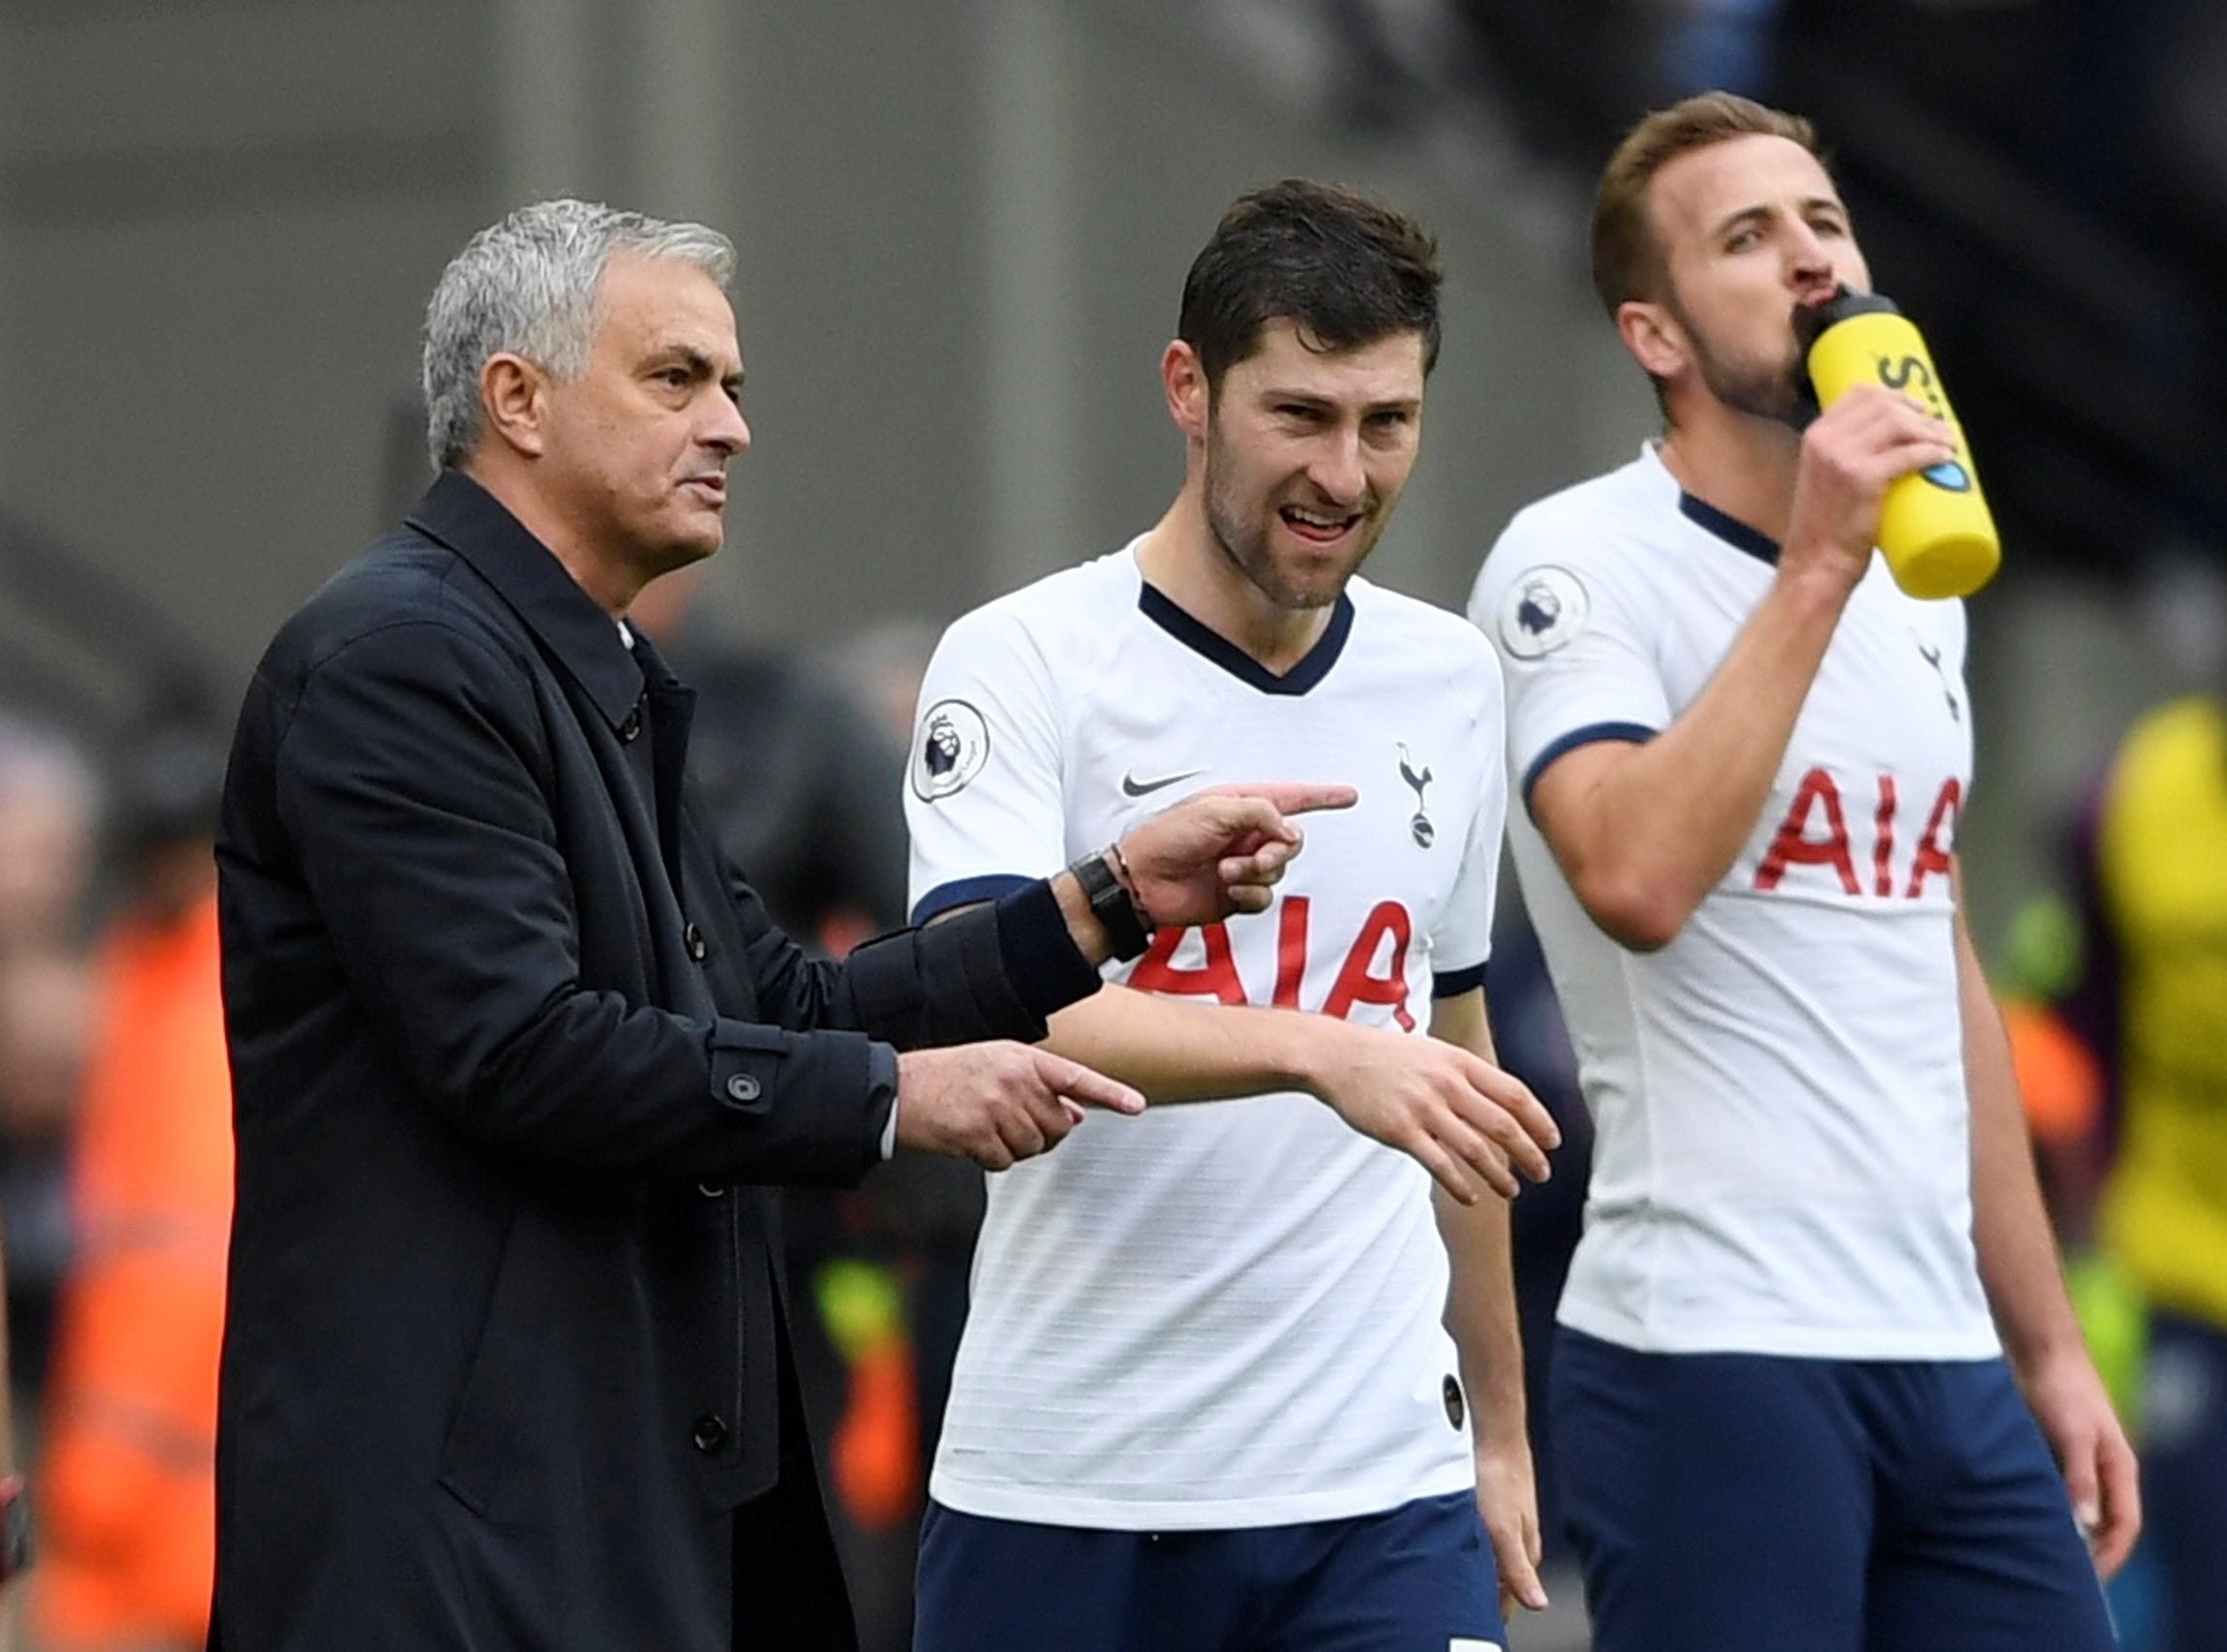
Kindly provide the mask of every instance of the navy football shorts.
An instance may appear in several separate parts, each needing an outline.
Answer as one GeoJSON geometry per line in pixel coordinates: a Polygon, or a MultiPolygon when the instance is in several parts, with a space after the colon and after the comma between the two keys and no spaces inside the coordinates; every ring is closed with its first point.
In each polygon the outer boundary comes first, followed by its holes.
{"type": "Polygon", "coordinates": [[[2004,1362],[1845,1361],[1732,1354],[1642,1354],[1559,1328],[1551,1365],[1549,1412],[1568,1521],[1584,1571],[1597,1652],[2107,1652],[2117,1644],[2093,1570],[2053,1459],[2004,1362]]]}
{"type": "Polygon", "coordinates": [[[981,1517],[930,1504],[922,1529],[914,1652],[1502,1652],[1506,1639],[1498,1607],[1497,1567],[1472,1493],[1463,1491],[1359,1517],[1260,1528],[1155,1533],[1071,1528],[981,1517]]]}

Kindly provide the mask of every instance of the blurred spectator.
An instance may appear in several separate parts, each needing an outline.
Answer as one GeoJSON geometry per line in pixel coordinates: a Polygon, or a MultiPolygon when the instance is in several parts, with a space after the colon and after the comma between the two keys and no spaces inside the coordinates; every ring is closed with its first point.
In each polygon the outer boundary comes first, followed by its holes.
{"type": "Polygon", "coordinates": [[[2092,1249],[2094,1206],[2104,1169],[2104,1074],[2090,1049],[2066,1024],[2057,1006],[2076,985],[2086,964],[2080,921],[2069,903],[2052,894],[2034,897],[2017,911],[1990,972],[2010,1040],[2015,1074],[2033,1141],[2044,1201],[2067,1258],[2084,1257],[2092,1249]]]}
{"type": "Polygon", "coordinates": [[[941,631],[938,627],[919,618],[896,618],[880,622],[858,631],[830,651],[827,658],[831,674],[857,693],[862,707],[873,723],[884,748],[897,756],[898,767],[887,776],[893,794],[901,782],[902,756],[910,741],[920,686],[941,631]]]}
{"type": "Polygon", "coordinates": [[[2115,1087],[2119,1149],[2104,1189],[2100,1224],[2103,1244],[2149,1305],[2149,1327],[2138,1408],[2148,1544],[2163,1565],[2170,1652],[2216,1652],[2227,1647],[2227,1570],[2219,1566],[2220,1532],[2227,1529],[2227,691],[2189,694],[2146,714],[2122,740],[2084,818],[2076,849],[2083,909],[2090,930],[2083,984],[2067,1002],[2066,1021],[2087,1038],[2115,1087]]]}
{"type": "Polygon", "coordinates": [[[14,1386],[26,1401],[40,1391],[47,1354],[54,1295],[70,1258],[70,1230],[64,1187],[64,1151],[79,1090],[90,1024],[91,991],[82,934],[96,846],[97,789],[90,762],[66,735],[0,714],[0,1209],[8,1257],[7,1301],[14,1386]]]}
{"type": "Polygon", "coordinates": [[[698,697],[689,739],[691,761],[723,848],[748,877],[784,932],[838,958],[869,935],[902,922],[905,835],[898,790],[902,764],[852,695],[797,654],[740,646],[718,634],[698,601],[702,574],[687,570],[650,585],[629,612],[698,697]]]}
{"type": "MultiPolygon", "coordinates": [[[[971,1168],[914,1155],[878,1167],[862,1187],[865,1225],[877,1252],[894,1259],[901,1293],[893,1309],[901,1321],[911,1373],[913,1459],[907,1504],[875,1541],[889,1570],[901,1574],[902,1609],[891,1646],[909,1647],[911,1572],[927,1475],[935,1453],[967,1309],[969,1271],[986,1200],[983,1177],[971,1168]]],[[[856,691],[888,758],[878,782],[895,808],[923,677],[940,633],[938,627],[914,619],[892,619],[863,629],[831,652],[828,664],[837,680],[856,691]]],[[[851,1360],[854,1388],[874,1380],[870,1364],[879,1313],[892,1310],[887,1295],[854,1274],[832,1270],[822,1274],[822,1303],[839,1343],[851,1336],[866,1353],[851,1360]]],[[[873,1437],[847,1429],[833,1439],[837,1484],[855,1466],[878,1461],[873,1437]]]]}
{"type": "Polygon", "coordinates": [[[97,793],[94,772],[85,755],[61,732],[24,722],[0,710],[0,960],[38,950],[67,949],[76,942],[94,861],[97,793]]]}
{"type": "Polygon", "coordinates": [[[60,1306],[41,1478],[46,1548],[33,1589],[34,1621],[46,1652],[183,1652],[205,1642],[213,1577],[215,1418],[232,1173],[230,1097],[222,1014],[212,835],[223,772],[223,748],[212,731],[194,725],[158,725],[128,741],[117,776],[117,847],[126,881],[123,909],[99,955],[100,1009],[70,1178],[79,1247],[60,1306]]]}
{"type": "MultiPolygon", "coordinates": [[[[855,1192],[791,1188],[784,1195],[794,1361],[851,1590],[863,1652],[900,1652],[910,1644],[911,1581],[919,1511],[965,1304],[965,1272],[982,1206],[981,1172],[961,1162],[904,1154],[872,1170],[855,1192]]],[[[903,921],[906,838],[899,788],[923,648],[915,659],[897,638],[855,675],[822,669],[801,654],[741,645],[719,634],[701,599],[702,575],[687,569],[649,585],[628,612],[696,695],[689,757],[721,844],[788,933],[831,958],[903,921]]]]}

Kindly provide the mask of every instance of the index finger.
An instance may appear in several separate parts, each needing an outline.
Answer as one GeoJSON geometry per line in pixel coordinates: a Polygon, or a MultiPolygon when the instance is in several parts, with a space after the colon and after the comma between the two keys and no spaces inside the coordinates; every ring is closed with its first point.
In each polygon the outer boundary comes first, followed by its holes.
{"type": "Polygon", "coordinates": [[[2142,1527],[2138,1471],[2130,1453],[2118,1449],[2117,1442],[2107,1442],[2100,1453],[2099,1471],[2102,1515],[2099,1525],[2089,1534],[2096,1569],[2107,1579],[2126,1561],[2142,1527]]]}
{"type": "Polygon", "coordinates": [[[1543,1153],[1561,1147],[1562,1133],[1550,1111],[1519,1078],[1477,1056],[1467,1069],[1471,1088],[1492,1108],[1513,1121],[1522,1134],[1516,1139],[1539,1151],[1543,1164],[1543,1153]]]}
{"type": "Polygon", "coordinates": [[[1283,815],[1351,808],[1358,802],[1358,790],[1350,784],[1307,782],[1242,782],[1210,788],[1216,794],[1258,799],[1266,802],[1283,815]]]}
{"type": "Polygon", "coordinates": [[[1519,1604],[1531,1610],[1544,1610],[1548,1601],[1524,1531],[1505,1532],[1489,1529],[1488,1533],[1495,1552],[1503,1597],[1504,1618],[1510,1604],[1519,1604]]]}
{"type": "Polygon", "coordinates": [[[1038,1078],[1053,1092],[1064,1098],[1132,1116],[1144,1110],[1145,1098],[1136,1089],[1082,1064],[1040,1051],[1035,1053],[1038,1078]]]}

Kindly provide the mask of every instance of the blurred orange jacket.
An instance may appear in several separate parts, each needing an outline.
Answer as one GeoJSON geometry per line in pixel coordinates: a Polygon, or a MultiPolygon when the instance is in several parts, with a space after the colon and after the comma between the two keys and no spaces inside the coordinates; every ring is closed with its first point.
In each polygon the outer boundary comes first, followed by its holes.
{"type": "Polygon", "coordinates": [[[128,921],[108,941],[103,960],[103,1000],[72,1171],[78,1255],[62,1301],[40,1481],[43,1549],[30,1602],[41,1646],[55,1652],[203,1644],[214,1571],[214,1436],[232,1176],[230,1091],[222,1016],[216,902],[213,893],[183,920],[163,928],[128,921]]]}

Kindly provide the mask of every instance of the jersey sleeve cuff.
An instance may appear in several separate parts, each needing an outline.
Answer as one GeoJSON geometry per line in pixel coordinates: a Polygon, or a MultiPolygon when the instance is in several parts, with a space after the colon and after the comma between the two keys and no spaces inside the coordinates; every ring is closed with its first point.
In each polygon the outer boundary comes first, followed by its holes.
{"type": "Polygon", "coordinates": [[[1520,792],[1527,813],[1531,811],[1532,792],[1538,780],[1554,762],[1571,751],[1587,745],[1606,741],[1616,741],[1642,744],[1653,739],[1660,731],[1645,724],[1631,721],[1605,720],[1576,727],[1549,742],[1534,758],[1523,774],[1520,792]]]}
{"type": "Polygon", "coordinates": [[[994,902],[1027,886],[1033,880],[1015,874],[987,874],[949,881],[933,888],[915,902],[910,917],[911,926],[919,927],[951,910],[983,902],[994,902]]]}
{"type": "Polygon", "coordinates": [[[1432,997],[1440,999],[1455,997],[1480,988],[1486,983],[1487,965],[1483,961],[1473,965],[1449,971],[1434,972],[1432,982],[1432,997]]]}

